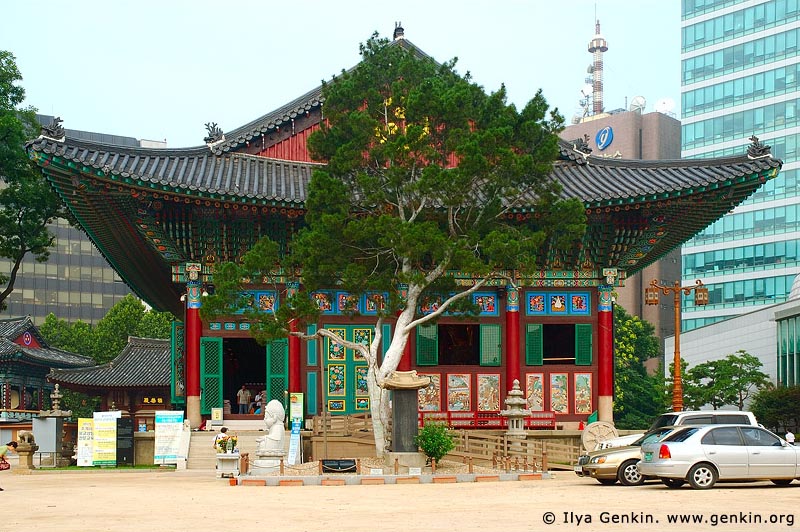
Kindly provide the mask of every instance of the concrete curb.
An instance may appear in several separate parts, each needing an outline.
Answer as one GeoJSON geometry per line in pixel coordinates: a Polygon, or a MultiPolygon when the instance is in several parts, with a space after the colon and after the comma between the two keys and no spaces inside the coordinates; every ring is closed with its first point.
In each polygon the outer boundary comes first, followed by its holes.
{"type": "MultiPolygon", "coordinates": [[[[556,478],[550,472],[521,472],[518,473],[437,475],[428,474],[414,475],[345,475],[339,476],[333,475],[317,476],[313,475],[301,476],[273,476],[263,477],[248,475],[239,476],[235,485],[256,486],[329,486],[364,485],[419,484],[461,483],[545,480],[556,478]]],[[[224,479],[231,481],[235,479],[224,479]]]]}

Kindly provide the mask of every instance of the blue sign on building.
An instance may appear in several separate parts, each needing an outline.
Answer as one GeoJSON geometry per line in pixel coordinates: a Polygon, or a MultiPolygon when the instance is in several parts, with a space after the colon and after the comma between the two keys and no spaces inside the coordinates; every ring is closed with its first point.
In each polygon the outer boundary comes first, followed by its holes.
{"type": "Polygon", "coordinates": [[[597,132],[595,139],[597,146],[599,150],[603,150],[609,146],[613,140],[613,131],[610,126],[606,126],[597,132]]]}

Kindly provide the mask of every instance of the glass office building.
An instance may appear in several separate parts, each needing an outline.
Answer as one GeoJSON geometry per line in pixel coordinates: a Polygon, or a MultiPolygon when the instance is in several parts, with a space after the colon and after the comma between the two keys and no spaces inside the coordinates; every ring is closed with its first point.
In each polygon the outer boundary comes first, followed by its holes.
{"type": "Polygon", "coordinates": [[[787,300],[794,279],[800,271],[797,240],[800,235],[800,187],[798,183],[798,145],[800,141],[800,89],[797,82],[800,71],[800,0],[682,0],[682,59],[681,64],[682,158],[714,157],[744,153],[752,135],[772,148],[772,154],[785,162],[778,177],[766,183],[756,194],[685,244],[682,249],[682,278],[685,285],[700,279],[709,287],[709,303],[706,307],[695,306],[691,297],[684,298],[683,329],[688,330],[787,300]]]}
{"type": "MultiPolygon", "coordinates": [[[[0,313],[0,318],[9,318],[30,315],[35,324],[40,325],[50,312],[70,322],[81,321],[94,324],[104,316],[110,308],[131,291],[82,231],[69,225],[65,220],[58,220],[48,228],[56,237],[49,260],[43,263],[36,262],[31,254],[25,257],[17,276],[13,291],[6,300],[7,308],[0,313]]],[[[165,143],[150,141],[141,141],[135,138],[67,129],[67,134],[72,137],[108,143],[135,146],[165,147],[165,143]]],[[[8,274],[12,266],[11,260],[0,259],[0,272],[8,274]]],[[[41,124],[49,124],[54,117],[45,115],[36,115],[41,124]]]]}

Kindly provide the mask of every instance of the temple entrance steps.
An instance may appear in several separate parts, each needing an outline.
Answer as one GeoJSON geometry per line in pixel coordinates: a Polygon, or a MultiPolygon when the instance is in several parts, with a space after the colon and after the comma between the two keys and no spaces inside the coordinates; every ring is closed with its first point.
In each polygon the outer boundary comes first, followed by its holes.
{"type": "MultiPolygon", "coordinates": [[[[192,431],[187,462],[187,469],[201,469],[214,470],[216,466],[216,451],[213,447],[213,442],[218,430],[212,431],[192,431]]],[[[257,446],[256,438],[264,436],[265,430],[243,430],[235,429],[226,424],[225,426],[229,428],[228,434],[236,434],[238,441],[238,446],[241,452],[250,454],[251,459],[254,457],[257,446]]],[[[261,424],[263,428],[263,420],[261,424]]]]}

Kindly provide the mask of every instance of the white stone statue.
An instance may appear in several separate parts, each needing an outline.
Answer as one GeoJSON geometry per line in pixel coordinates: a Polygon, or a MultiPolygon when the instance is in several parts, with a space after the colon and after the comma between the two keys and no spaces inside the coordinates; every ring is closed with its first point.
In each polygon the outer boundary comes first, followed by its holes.
{"type": "Polygon", "coordinates": [[[283,453],[285,437],[284,425],[285,411],[280,401],[273,399],[265,407],[264,421],[267,432],[265,436],[259,437],[257,440],[258,445],[256,455],[266,454],[272,454],[276,451],[283,453]]]}

